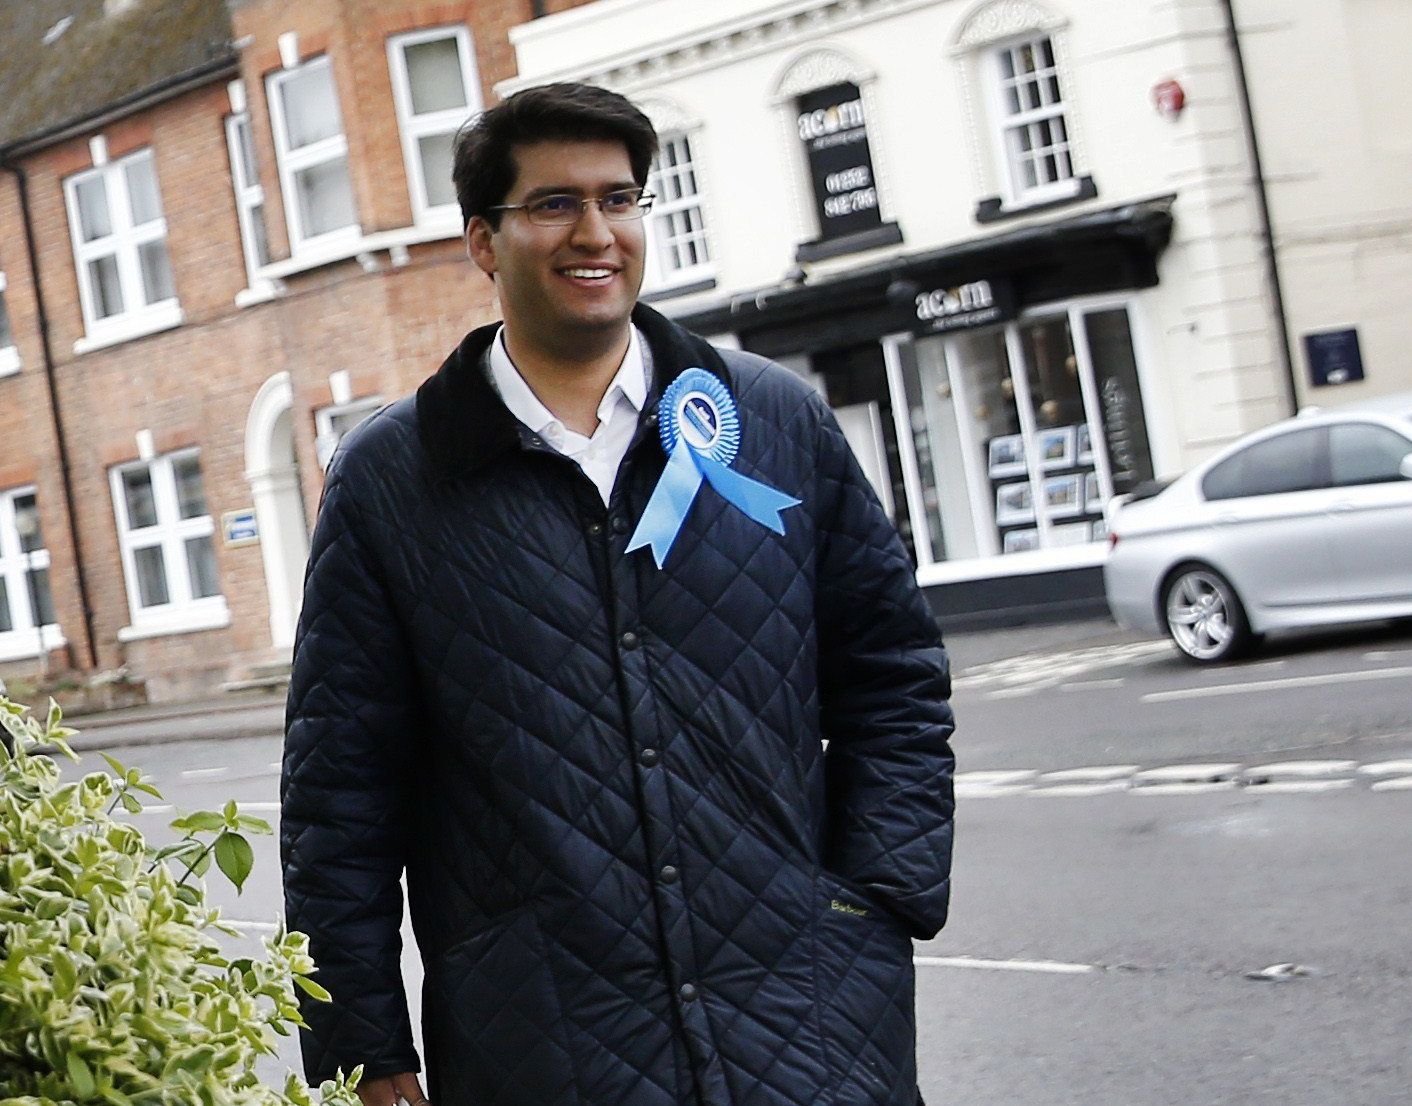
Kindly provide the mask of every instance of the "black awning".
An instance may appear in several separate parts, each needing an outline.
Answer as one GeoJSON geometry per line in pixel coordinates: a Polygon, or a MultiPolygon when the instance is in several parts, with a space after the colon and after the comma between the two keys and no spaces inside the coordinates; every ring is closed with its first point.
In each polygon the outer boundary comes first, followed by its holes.
{"type": "Polygon", "coordinates": [[[913,329],[912,296],[921,289],[1003,278],[1013,285],[1020,308],[1091,294],[1152,287],[1158,283],[1157,260],[1171,239],[1174,196],[1164,196],[965,241],[930,251],[873,262],[846,273],[812,283],[774,285],[738,295],[704,309],[674,316],[684,325],[700,333],[738,332],[745,347],[771,356],[870,340],[887,333],[913,329]]]}

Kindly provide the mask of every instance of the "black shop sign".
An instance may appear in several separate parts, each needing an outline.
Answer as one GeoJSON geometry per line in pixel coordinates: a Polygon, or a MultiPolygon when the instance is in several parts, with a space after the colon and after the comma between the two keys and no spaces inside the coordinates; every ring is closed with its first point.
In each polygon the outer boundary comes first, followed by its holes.
{"type": "Polygon", "coordinates": [[[860,233],[882,225],[861,92],[856,84],[842,83],[801,96],[798,100],[797,130],[806,152],[822,240],[860,233]]]}
{"type": "Polygon", "coordinates": [[[914,316],[913,331],[919,335],[937,334],[998,324],[1016,318],[1017,310],[1014,288],[1007,279],[989,279],[960,284],[928,287],[917,292],[911,304],[914,316]]]}

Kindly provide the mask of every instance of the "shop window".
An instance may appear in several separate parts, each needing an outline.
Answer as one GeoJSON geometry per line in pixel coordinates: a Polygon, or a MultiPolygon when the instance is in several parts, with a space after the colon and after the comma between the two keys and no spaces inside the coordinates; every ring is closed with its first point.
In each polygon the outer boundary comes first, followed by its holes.
{"type": "Polygon", "coordinates": [[[1070,310],[993,328],[925,338],[899,364],[917,470],[919,563],[1028,552],[1090,543],[1106,538],[1103,520],[1106,500],[1153,476],[1142,399],[1126,307],[1070,310]]]}
{"type": "Polygon", "coordinates": [[[452,181],[454,139],[459,128],[482,109],[480,87],[469,31],[460,26],[397,35],[388,41],[389,60],[411,200],[416,221],[445,219],[459,224],[457,201],[452,181]]]}
{"type": "Polygon", "coordinates": [[[236,205],[249,287],[254,288],[262,284],[257,272],[271,261],[264,218],[264,194],[259,177],[251,131],[251,117],[245,112],[226,118],[226,131],[236,205]]]}
{"type": "Polygon", "coordinates": [[[1055,56],[1054,40],[1046,35],[1022,42],[1003,45],[991,52],[990,62],[997,144],[1008,188],[1008,198],[1013,205],[1025,205],[1073,195],[1078,188],[1065,100],[1055,56]]]}
{"type": "Polygon", "coordinates": [[[50,555],[44,543],[35,488],[21,488],[0,494],[0,659],[16,659],[23,656],[36,656],[59,644],[53,640],[57,627],[49,580],[50,555]]]}
{"type": "Polygon", "coordinates": [[[269,101],[291,250],[296,254],[359,235],[348,161],[348,147],[329,58],[319,57],[294,68],[272,74],[268,79],[269,101]]]}
{"type": "Polygon", "coordinates": [[[207,628],[228,623],[228,610],[221,592],[214,546],[215,528],[205,494],[198,453],[193,449],[111,469],[111,484],[132,622],[126,637],[207,628]]]}
{"type": "Polygon", "coordinates": [[[316,438],[316,450],[320,467],[326,471],[339,444],[348,433],[383,406],[385,402],[379,397],[371,397],[320,409],[315,412],[316,438]]]}
{"type": "Polygon", "coordinates": [[[709,278],[712,269],[699,172],[689,134],[681,133],[661,136],[658,156],[654,159],[647,188],[656,196],[648,224],[651,247],[649,259],[648,280],[652,286],[669,286],[709,278]]]}
{"type": "Polygon", "coordinates": [[[180,323],[180,314],[166,242],[167,230],[152,151],[148,149],[66,179],[64,186],[79,284],[81,308],[88,338],[96,339],[131,337],[180,323]]]}
{"type": "Polygon", "coordinates": [[[20,363],[7,308],[5,294],[7,285],[4,272],[0,270],[0,375],[18,370],[20,363]]]}

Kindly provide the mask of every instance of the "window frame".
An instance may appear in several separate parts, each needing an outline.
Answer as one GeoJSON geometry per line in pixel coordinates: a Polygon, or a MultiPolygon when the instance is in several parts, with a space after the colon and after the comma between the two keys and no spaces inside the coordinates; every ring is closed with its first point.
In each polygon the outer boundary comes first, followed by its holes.
{"type": "Polygon", "coordinates": [[[257,240],[255,231],[257,218],[266,233],[265,241],[268,252],[268,224],[264,222],[265,193],[258,175],[253,138],[253,123],[251,113],[246,110],[226,116],[224,123],[231,169],[231,177],[249,289],[265,291],[273,288],[270,283],[259,276],[260,270],[272,260],[267,256],[262,263],[256,253],[257,240]],[[243,126],[249,143],[250,160],[257,173],[253,180],[246,180],[244,174],[245,162],[238,133],[243,126]]]}
{"type": "Polygon", "coordinates": [[[101,344],[136,337],[181,324],[183,318],[169,249],[166,256],[172,277],[173,295],[146,305],[139,250],[143,246],[159,240],[166,251],[168,228],[153,148],[149,146],[70,175],[62,181],[87,346],[81,342],[76,352],[101,344]],[[142,225],[133,224],[132,199],[127,187],[126,166],[144,159],[150,161],[160,214],[142,225]],[[77,191],[81,185],[90,180],[101,180],[110,223],[110,234],[84,242],[77,191]],[[124,310],[99,319],[89,264],[103,257],[114,257],[124,310]]]}
{"type": "Polygon", "coordinates": [[[485,109],[471,31],[463,24],[450,24],[391,35],[387,41],[388,62],[414,225],[454,224],[459,230],[460,210],[456,201],[433,206],[429,201],[418,142],[421,138],[455,132],[485,109]],[[406,47],[452,38],[457,46],[465,103],[464,108],[451,108],[417,115],[413,109],[406,47]]]}
{"type": "Polygon", "coordinates": [[[8,286],[5,272],[0,269],[0,316],[4,316],[9,334],[9,343],[0,346],[0,377],[20,371],[21,363],[18,347],[15,337],[13,317],[9,312],[5,296],[8,286]]]}
{"type": "Polygon", "coordinates": [[[358,215],[357,196],[353,186],[347,134],[342,116],[342,107],[331,59],[327,54],[308,59],[295,66],[269,73],[266,80],[267,103],[270,116],[290,250],[292,257],[302,257],[361,239],[362,230],[358,215]],[[296,150],[288,149],[288,134],[282,86],[295,78],[317,68],[327,69],[338,114],[338,133],[296,150]],[[339,159],[343,158],[353,204],[353,221],[347,225],[314,235],[305,235],[300,214],[296,178],[299,173],[339,159]]]}
{"type": "Polygon", "coordinates": [[[39,625],[27,576],[30,570],[50,570],[51,556],[47,546],[25,553],[22,549],[16,520],[15,501],[29,494],[35,496],[37,510],[38,493],[35,485],[24,485],[0,491],[0,577],[4,582],[11,629],[0,632],[0,660],[7,661],[33,657],[63,646],[65,642],[57,621],[39,625]]]}
{"type": "Polygon", "coordinates": [[[369,417],[384,406],[386,402],[380,395],[352,399],[345,403],[335,403],[315,410],[316,454],[321,470],[326,472],[339,445],[344,437],[369,417]],[[356,414],[364,411],[363,417],[342,434],[335,435],[334,421],[342,416],[356,414]]]}
{"type": "Polygon", "coordinates": [[[650,292],[669,290],[676,287],[714,279],[716,272],[716,262],[711,246],[710,222],[707,211],[706,193],[698,147],[694,141],[701,131],[697,128],[666,131],[659,135],[659,150],[652,163],[646,188],[654,194],[653,208],[646,217],[647,259],[645,289],[650,292]],[[672,250],[671,240],[661,229],[671,215],[696,209],[701,223],[700,240],[705,259],[689,267],[670,268],[666,259],[672,250]],[[660,183],[660,159],[668,143],[684,142],[688,155],[688,164],[696,190],[688,197],[670,201],[660,183]]]}
{"type": "MultiPolygon", "coordinates": [[[[207,500],[207,515],[182,520],[174,471],[175,462],[193,457],[200,459],[200,448],[185,448],[147,459],[122,463],[108,469],[121,560],[130,615],[130,625],[119,631],[119,640],[123,640],[221,627],[230,624],[229,610],[223,590],[212,596],[196,597],[191,596],[190,569],[185,544],[191,538],[209,536],[215,549],[216,524],[207,500]],[[156,546],[162,549],[168,602],[142,606],[135,557],[138,550],[156,546]],[[142,527],[132,527],[123,486],[123,474],[146,469],[149,474],[157,523],[142,527]]],[[[205,475],[202,471],[202,491],[205,496],[205,475]]]]}
{"type": "Polygon", "coordinates": [[[1084,178],[1076,162],[1073,123],[1073,102],[1060,58],[1060,43],[1057,35],[1051,30],[1030,30],[1022,34],[986,44],[981,61],[981,73],[990,125],[990,142],[1006,210],[1021,209],[1074,198],[1082,191],[1084,178]],[[1058,103],[1011,114],[1006,104],[1004,95],[1006,82],[1016,80],[1005,76],[1001,60],[1003,53],[1029,46],[1037,48],[1047,39],[1053,60],[1052,74],[1059,85],[1058,103]],[[1069,165],[1069,177],[1031,187],[1024,187],[1020,156],[1012,145],[1011,134],[1018,127],[1046,121],[1057,117],[1062,119],[1066,135],[1066,155],[1069,165]]]}

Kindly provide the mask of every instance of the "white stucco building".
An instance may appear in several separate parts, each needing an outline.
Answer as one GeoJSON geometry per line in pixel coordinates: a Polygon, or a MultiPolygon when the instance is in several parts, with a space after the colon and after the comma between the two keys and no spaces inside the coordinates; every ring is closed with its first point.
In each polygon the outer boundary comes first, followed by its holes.
{"type": "Polygon", "coordinates": [[[1227,442],[1304,404],[1412,387],[1406,357],[1412,147],[1391,87],[1412,23],[1406,0],[1240,0],[1243,82],[1224,0],[603,0],[512,31],[520,75],[500,91],[566,78],[603,84],[633,97],[662,131],[648,299],[696,330],[779,359],[824,391],[908,542],[939,613],[955,621],[1022,617],[1036,609],[1084,609],[1098,596],[1105,500],[1147,479],[1181,470],[1227,442]],[[1248,87],[1267,181],[1262,195],[1246,108],[1248,87]],[[1309,375],[1321,366],[1344,384],[1315,388],[1309,375]],[[1365,379],[1350,369],[1355,330],[1365,379]]]}

